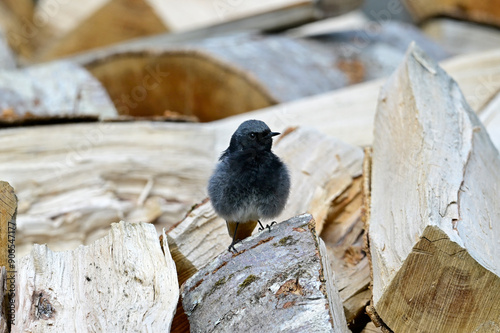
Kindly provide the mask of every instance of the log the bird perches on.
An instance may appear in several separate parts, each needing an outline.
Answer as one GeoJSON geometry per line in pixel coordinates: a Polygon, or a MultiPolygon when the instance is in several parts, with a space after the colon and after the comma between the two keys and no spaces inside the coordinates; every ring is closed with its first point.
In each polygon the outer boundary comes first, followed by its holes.
{"type": "Polygon", "coordinates": [[[316,237],[315,222],[310,215],[306,214],[291,219],[274,226],[270,232],[266,230],[242,241],[239,245],[239,253],[224,253],[202,269],[185,283],[182,289],[184,309],[190,318],[191,332],[348,332],[341,301],[326,259],[326,249],[323,242],[316,237]]]}
{"type": "Polygon", "coordinates": [[[485,129],[465,100],[458,86],[441,68],[414,45],[409,48],[404,61],[382,89],[375,120],[371,189],[371,215],[369,227],[369,238],[373,269],[373,306],[381,321],[394,332],[497,332],[500,328],[500,207],[500,158],[485,129]]]}

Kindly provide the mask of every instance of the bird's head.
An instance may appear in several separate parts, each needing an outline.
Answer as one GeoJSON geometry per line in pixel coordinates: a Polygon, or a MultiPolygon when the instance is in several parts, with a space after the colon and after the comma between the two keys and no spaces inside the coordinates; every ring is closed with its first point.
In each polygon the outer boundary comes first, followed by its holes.
{"type": "Polygon", "coordinates": [[[272,137],[281,134],[277,132],[272,132],[268,126],[264,122],[257,120],[247,120],[241,124],[232,136],[229,149],[233,151],[238,150],[248,150],[246,149],[261,151],[270,151],[272,146],[272,137]]]}

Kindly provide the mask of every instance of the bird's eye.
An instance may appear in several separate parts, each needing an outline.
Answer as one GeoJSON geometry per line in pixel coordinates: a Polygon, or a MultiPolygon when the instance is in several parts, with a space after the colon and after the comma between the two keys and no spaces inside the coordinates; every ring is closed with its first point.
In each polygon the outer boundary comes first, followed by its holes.
{"type": "Polygon", "coordinates": [[[250,138],[254,139],[256,136],[256,134],[252,132],[250,133],[249,134],[250,138]]]}

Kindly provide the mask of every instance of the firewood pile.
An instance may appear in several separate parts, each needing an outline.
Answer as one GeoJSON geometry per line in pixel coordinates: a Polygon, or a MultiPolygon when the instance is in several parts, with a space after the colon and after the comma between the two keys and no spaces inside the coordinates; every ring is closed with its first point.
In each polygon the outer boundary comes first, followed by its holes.
{"type": "Polygon", "coordinates": [[[0,332],[500,332],[500,8],[494,1],[443,0],[399,1],[295,0],[256,2],[216,0],[211,1],[107,0],[0,0],[0,301],[0,332]],[[231,239],[225,221],[216,214],[207,195],[207,181],[236,128],[247,119],[260,119],[277,132],[272,149],[288,167],[292,182],[288,202],[272,227],[253,233],[228,252],[231,239]]]}

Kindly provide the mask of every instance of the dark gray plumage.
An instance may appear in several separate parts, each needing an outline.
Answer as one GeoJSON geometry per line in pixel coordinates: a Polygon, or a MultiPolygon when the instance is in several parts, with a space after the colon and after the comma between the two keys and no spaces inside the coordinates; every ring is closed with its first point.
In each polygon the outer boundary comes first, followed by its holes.
{"type": "Polygon", "coordinates": [[[229,147],[224,151],[208,184],[208,193],[216,213],[227,221],[242,223],[250,221],[256,221],[262,218],[267,219],[273,218],[280,214],[284,208],[289,195],[290,179],[288,171],[284,163],[271,151],[272,143],[272,137],[279,134],[271,131],[264,122],[257,120],[249,120],[242,123],[232,136],[229,147]]]}

